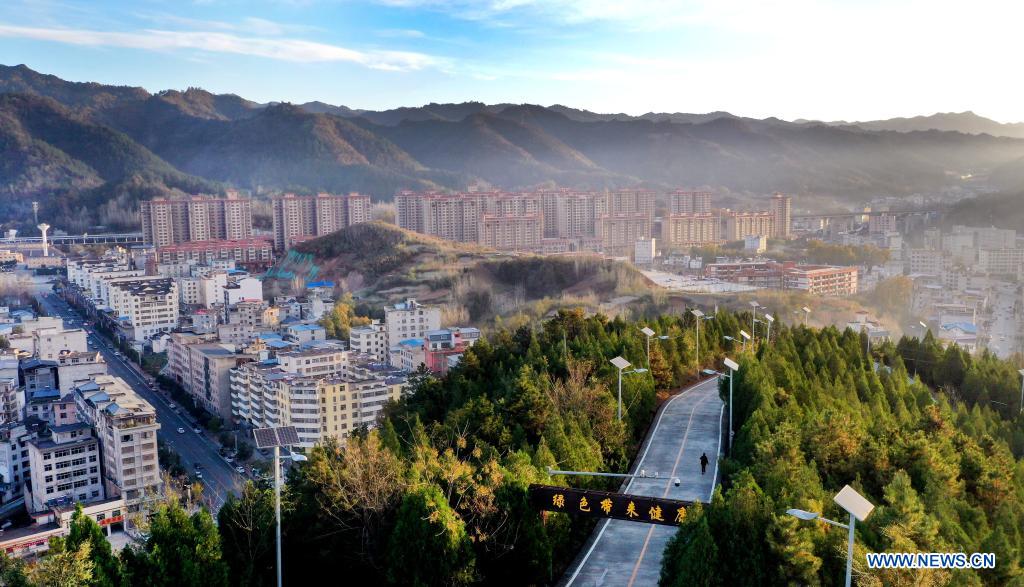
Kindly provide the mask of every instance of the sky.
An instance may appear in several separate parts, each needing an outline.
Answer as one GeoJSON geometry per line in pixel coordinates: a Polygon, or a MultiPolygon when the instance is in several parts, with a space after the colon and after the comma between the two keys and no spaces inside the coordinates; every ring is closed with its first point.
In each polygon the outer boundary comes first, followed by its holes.
{"type": "Polygon", "coordinates": [[[0,64],[22,65],[69,80],[140,86],[152,91],[201,87],[216,93],[234,93],[255,101],[322,102],[369,109],[476,100],[491,103],[559,104],[601,112],[708,112],[722,110],[745,116],[837,120],[864,120],[968,110],[1004,122],[1024,120],[1024,76],[1020,75],[1020,23],[1024,21],[1024,3],[989,0],[855,0],[851,1],[763,0],[3,0],[0,4],[0,64]]]}

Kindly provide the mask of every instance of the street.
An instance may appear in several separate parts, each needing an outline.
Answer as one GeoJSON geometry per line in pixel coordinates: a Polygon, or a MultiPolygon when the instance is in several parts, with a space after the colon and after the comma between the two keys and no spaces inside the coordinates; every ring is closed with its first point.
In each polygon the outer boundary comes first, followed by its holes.
{"type": "MultiPolygon", "coordinates": [[[[219,453],[217,444],[203,435],[194,433],[190,417],[170,408],[171,402],[161,394],[151,390],[139,370],[126,359],[116,356],[114,345],[91,329],[87,339],[102,355],[107,363],[108,372],[123,379],[144,399],[154,406],[160,427],[158,438],[181,456],[183,466],[190,472],[194,472],[198,463],[203,477],[201,481],[204,487],[204,498],[211,511],[216,514],[231,492],[238,493],[242,485],[242,478],[235,470],[219,453]],[[184,429],[184,433],[177,432],[179,428],[184,429]]],[[[81,327],[81,318],[66,302],[50,292],[37,287],[36,295],[49,315],[63,318],[67,327],[81,327]],[[74,326],[67,324],[73,320],[79,324],[74,326]]]]}
{"type": "MultiPolygon", "coordinates": [[[[715,482],[721,434],[721,420],[724,404],[718,396],[718,380],[712,379],[696,385],[669,400],[660,413],[645,443],[636,471],[658,472],[659,478],[632,478],[624,491],[630,494],[706,502],[710,500],[715,482]],[[701,474],[699,459],[705,452],[710,461],[706,475],[701,474]],[[679,488],[672,482],[677,476],[681,482],[679,488]]],[[[570,569],[566,585],[587,586],[610,586],[657,585],[660,575],[662,555],[669,540],[676,532],[675,528],[618,520],[606,520],[596,528],[597,536],[575,569],[570,569]]]]}
{"type": "Polygon", "coordinates": [[[1017,285],[1012,283],[1001,283],[996,286],[996,291],[992,301],[992,322],[988,349],[1001,358],[1005,359],[1010,357],[1017,349],[1018,327],[1014,309],[1017,298],[1017,285]]]}

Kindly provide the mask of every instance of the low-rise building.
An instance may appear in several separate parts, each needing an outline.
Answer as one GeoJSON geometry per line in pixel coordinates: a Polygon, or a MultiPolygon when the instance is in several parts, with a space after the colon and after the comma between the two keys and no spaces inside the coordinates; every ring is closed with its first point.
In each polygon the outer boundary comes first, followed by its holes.
{"type": "Polygon", "coordinates": [[[375,320],[369,325],[350,328],[349,346],[352,351],[358,353],[372,356],[376,362],[385,362],[387,359],[387,354],[388,350],[385,326],[379,320],[375,320]]]}

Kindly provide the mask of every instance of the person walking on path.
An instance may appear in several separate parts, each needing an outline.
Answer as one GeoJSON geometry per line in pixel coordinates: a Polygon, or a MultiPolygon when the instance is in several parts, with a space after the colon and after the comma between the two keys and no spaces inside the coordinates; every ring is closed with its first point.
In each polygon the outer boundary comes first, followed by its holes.
{"type": "Polygon", "coordinates": [[[701,472],[703,476],[706,472],[706,470],[709,460],[706,453],[702,453],[700,458],[701,472]]]}

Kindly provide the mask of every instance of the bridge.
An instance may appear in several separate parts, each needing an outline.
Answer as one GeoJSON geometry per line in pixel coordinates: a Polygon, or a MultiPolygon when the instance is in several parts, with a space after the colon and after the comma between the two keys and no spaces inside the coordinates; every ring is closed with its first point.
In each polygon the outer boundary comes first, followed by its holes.
{"type": "MultiPolygon", "coordinates": [[[[49,245],[90,244],[143,244],[143,236],[141,232],[127,233],[84,234],[80,235],[53,235],[46,237],[49,245]]],[[[27,236],[26,237],[0,238],[0,246],[9,245],[37,245],[42,246],[42,236],[27,236]]]]}
{"type": "Polygon", "coordinates": [[[863,216],[880,216],[884,215],[905,216],[941,212],[936,207],[929,209],[911,209],[889,210],[855,211],[842,211],[819,213],[795,214],[790,215],[792,219],[834,218],[851,218],[863,216]]]}

